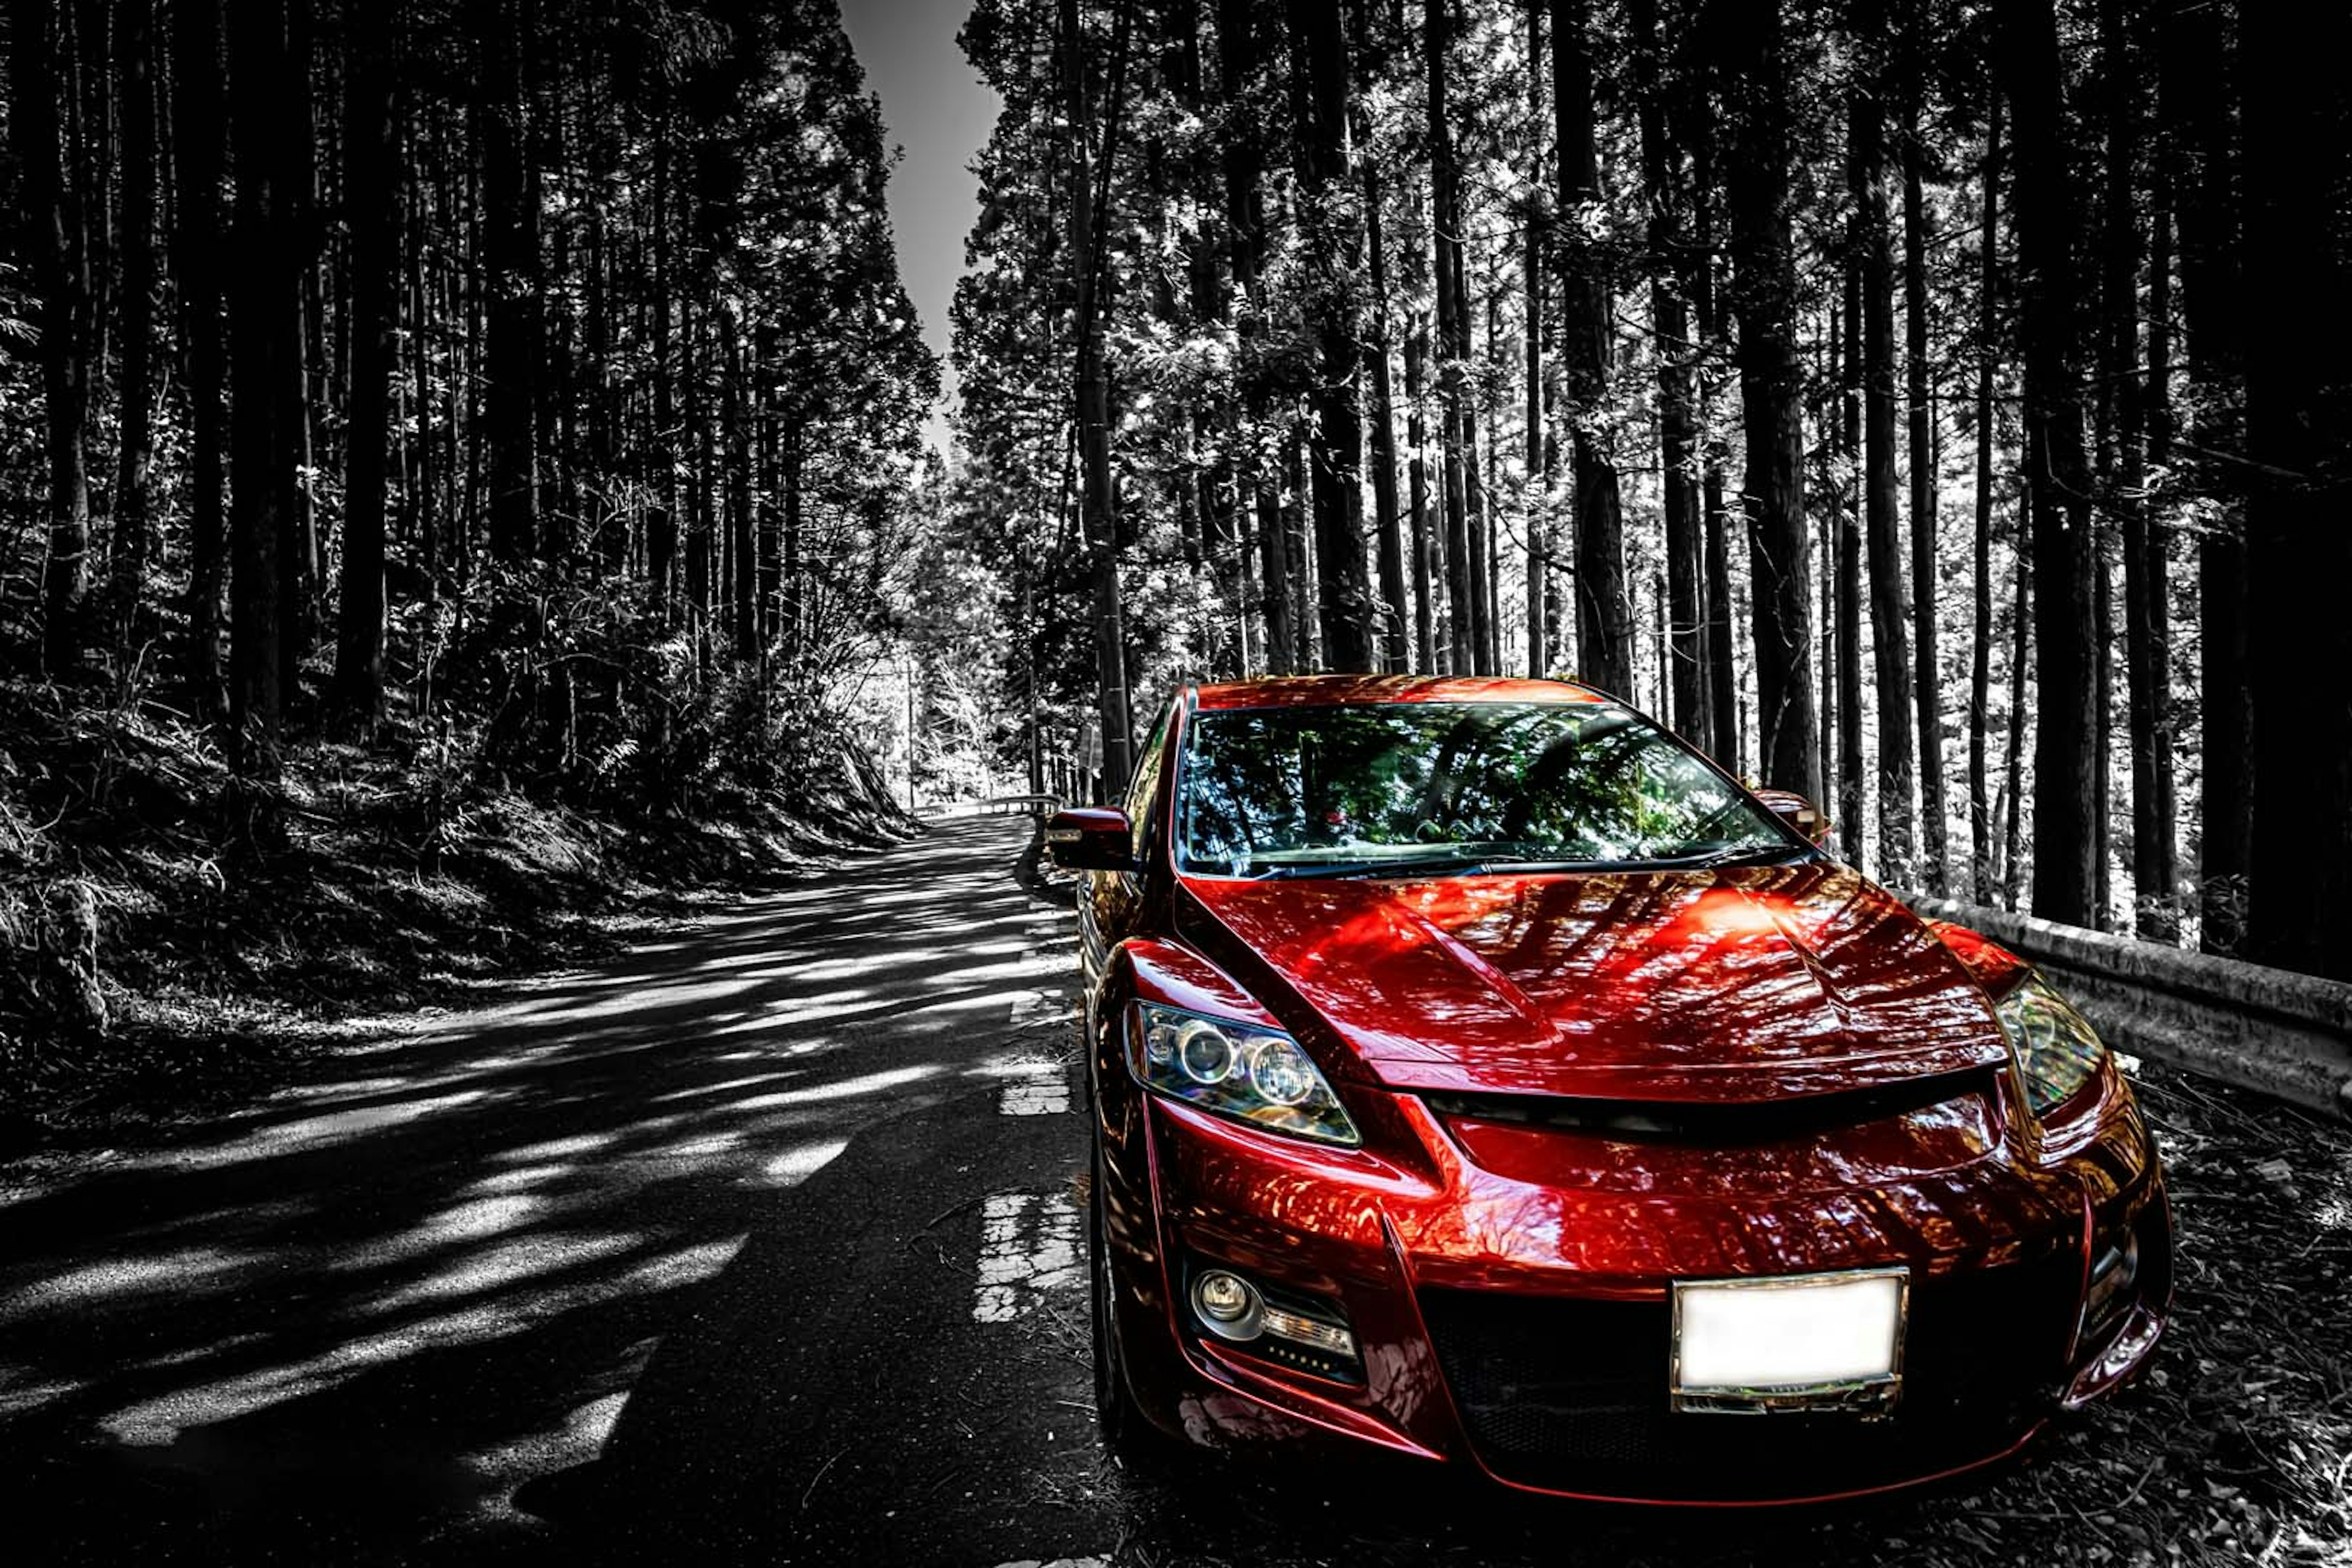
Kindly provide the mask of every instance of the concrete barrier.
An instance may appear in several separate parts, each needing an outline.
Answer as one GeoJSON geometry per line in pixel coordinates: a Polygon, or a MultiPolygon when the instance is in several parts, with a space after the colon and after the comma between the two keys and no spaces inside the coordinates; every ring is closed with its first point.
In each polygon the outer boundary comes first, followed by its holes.
{"type": "Polygon", "coordinates": [[[1900,894],[1919,914],[1974,929],[2033,962],[2090,1017],[2111,1046],[2352,1120],[2352,985],[1911,892],[1900,894]]]}

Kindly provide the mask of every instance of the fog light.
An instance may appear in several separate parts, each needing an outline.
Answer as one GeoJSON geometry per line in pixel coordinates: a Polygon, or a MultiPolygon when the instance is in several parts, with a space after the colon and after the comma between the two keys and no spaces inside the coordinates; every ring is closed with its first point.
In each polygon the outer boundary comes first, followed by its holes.
{"type": "Polygon", "coordinates": [[[1228,1340],[1245,1341],[1256,1338],[1262,1331],[1263,1309],[1257,1290],[1245,1280],[1228,1271],[1218,1269],[1204,1272],[1192,1282],[1192,1298],[1196,1313],[1208,1330],[1228,1340]]]}
{"type": "Polygon", "coordinates": [[[1263,1326],[1266,1333],[1344,1357],[1355,1357],[1356,1349],[1352,1335],[1347,1329],[1278,1309],[1267,1308],[1263,1313],[1263,1326]]]}
{"type": "Polygon", "coordinates": [[[2085,1331],[2095,1331],[2116,1317],[2127,1300],[2137,1279],[2139,1248],[2137,1229],[2127,1230],[2122,1247],[2107,1249],[2095,1262],[2086,1292],[2084,1316],[2085,1331]]]}

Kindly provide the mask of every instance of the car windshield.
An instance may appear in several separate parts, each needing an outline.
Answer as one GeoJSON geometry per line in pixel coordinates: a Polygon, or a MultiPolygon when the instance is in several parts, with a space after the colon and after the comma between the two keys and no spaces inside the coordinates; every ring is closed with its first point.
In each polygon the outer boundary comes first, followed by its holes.
{"type": "Polygon", "coordinates": [[[1189,872],[1235,877],[1455,874],[1544,867],[1563,869],[1707,864],[1785,858],[1804,851],[1761,807],[1659,727],[1614,704],[1591,702],[1388,703],[1200,711],[1190,721],[1181,776],[1178,830],[1181,866],[1189,872]]]}

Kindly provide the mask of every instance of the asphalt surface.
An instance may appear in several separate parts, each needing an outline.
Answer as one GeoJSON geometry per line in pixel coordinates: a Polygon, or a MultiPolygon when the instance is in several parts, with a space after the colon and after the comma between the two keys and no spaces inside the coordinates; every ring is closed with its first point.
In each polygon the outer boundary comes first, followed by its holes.
{"type": "Polygon", "coordinates": [[[1103,1457],[1090,1414],[1081,1195],[1085,1131],[1069,1016],[1075,928],[1066,899],[1027,891],[1012,874],[1030,833],[1023,819],[956,822],[593,971],[518,986],[478,1012],[383,1026],[269,1100],[153,1146],[0,1171],[0,1465],[11,1478],[0,1552],[13,1562],[1130,1563],[1915,1560],[1910,1545],[1980,1506],[1965,1495],[1819,1514],[1681,1518],[1517,1504],[1402,1468],[1307,1469],[1276,1459],[1131,1475],[1103,1457]]]}

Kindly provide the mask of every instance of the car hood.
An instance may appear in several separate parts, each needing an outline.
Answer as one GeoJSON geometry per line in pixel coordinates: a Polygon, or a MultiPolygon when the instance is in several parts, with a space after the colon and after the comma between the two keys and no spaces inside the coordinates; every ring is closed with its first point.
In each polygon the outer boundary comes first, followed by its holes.
{"type": "Polygon", "coordinates": [[[1994,1065],[2006,1054],[2001,1029],[1982,990],[1933,933],[1893,895],[1845,867],[1817,861],[1736,870],[1454,877],[1426,879],[1181,880],[1179,930],[1297,1031],[1335,1035],[1376,1079],[1392,1088],[1728,1102],[1833,1091],[1994,1065]]]}

